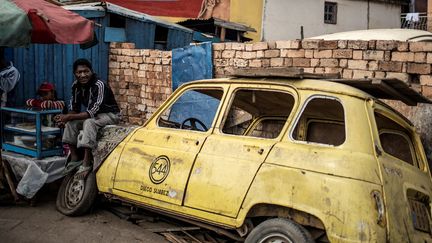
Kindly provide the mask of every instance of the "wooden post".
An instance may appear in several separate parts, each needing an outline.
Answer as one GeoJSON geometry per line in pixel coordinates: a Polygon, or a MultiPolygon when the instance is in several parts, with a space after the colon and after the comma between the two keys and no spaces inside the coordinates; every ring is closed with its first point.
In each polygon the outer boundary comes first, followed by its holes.
{"type": "Polygon", "coordinates": [[[226,31],[225,27],[221,27],[221,31],[220,38],[221,42],[224,42],[225,40],[226,31]]]}

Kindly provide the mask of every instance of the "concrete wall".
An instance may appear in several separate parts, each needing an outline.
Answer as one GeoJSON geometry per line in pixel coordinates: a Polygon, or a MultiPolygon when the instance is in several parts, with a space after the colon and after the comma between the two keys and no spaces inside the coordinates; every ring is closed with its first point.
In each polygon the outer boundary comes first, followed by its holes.
{"type": "MultiPolygon", "coordinates": [[[[300,39],[300,27],[304,26],[304,37],[310,37],[325,34],[351,30],[368,29],[368,1],[334,0],[332,2],[338,2],[337,24],[324,24],[324,0],[266,0],[263,19],[263,40],[279,40],[300,39]]],[[[378,28],[396,28],[400,27],[400,5],[371,2],[369,8],[369,28],[373,29],[378,28]]]]}

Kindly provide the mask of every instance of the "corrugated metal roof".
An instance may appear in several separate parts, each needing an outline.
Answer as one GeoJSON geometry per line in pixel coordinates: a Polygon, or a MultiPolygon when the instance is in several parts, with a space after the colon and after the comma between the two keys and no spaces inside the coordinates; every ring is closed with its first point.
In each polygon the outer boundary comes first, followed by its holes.
{"type": "Polygon", "coordinates": [[[193,31],[190,29],[180,25],[166,21],[157,17],[138,12],[133,10],[129,9],[110,3],[106,3],[106,8],[108,13],[113,13],[126,17],[134,19],[145,22],[153,22],[167,28],[173,28],[180,29],[186,32],[192,33],[193,31]]]}

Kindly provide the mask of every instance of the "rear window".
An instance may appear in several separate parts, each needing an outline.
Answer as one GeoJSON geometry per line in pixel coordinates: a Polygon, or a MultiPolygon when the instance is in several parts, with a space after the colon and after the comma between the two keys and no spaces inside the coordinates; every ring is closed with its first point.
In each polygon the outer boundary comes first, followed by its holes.
{"type": "Polygon", "coordinates": [[[344,110],[342,104],[336,99],[332,97],[315,97],[309,101],[298,120],[292,135],[294,140],[303,141],[320,144],[338,146],[344,143],[346,138],[345,127],[344,110]]]}
{"type": "Polygon", "coordinates": [[[394,157],[411,165],[417,166],[414,144],[412,138],[411,132],[389,118],[379,113],[375,112],[375,118],[379,134],[380,141],[382,148],[384,152],[394,157]]]}

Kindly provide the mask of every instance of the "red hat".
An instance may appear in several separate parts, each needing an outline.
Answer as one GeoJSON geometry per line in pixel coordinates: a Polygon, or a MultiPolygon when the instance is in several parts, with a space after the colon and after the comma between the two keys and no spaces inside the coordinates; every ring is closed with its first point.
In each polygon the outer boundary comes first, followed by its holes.
{"type": "Polygon", "coordinates": [[[42,83],[39,88],[38,91],[51,91],[55,89],[53,84],[49,83],[42,83]]]}

